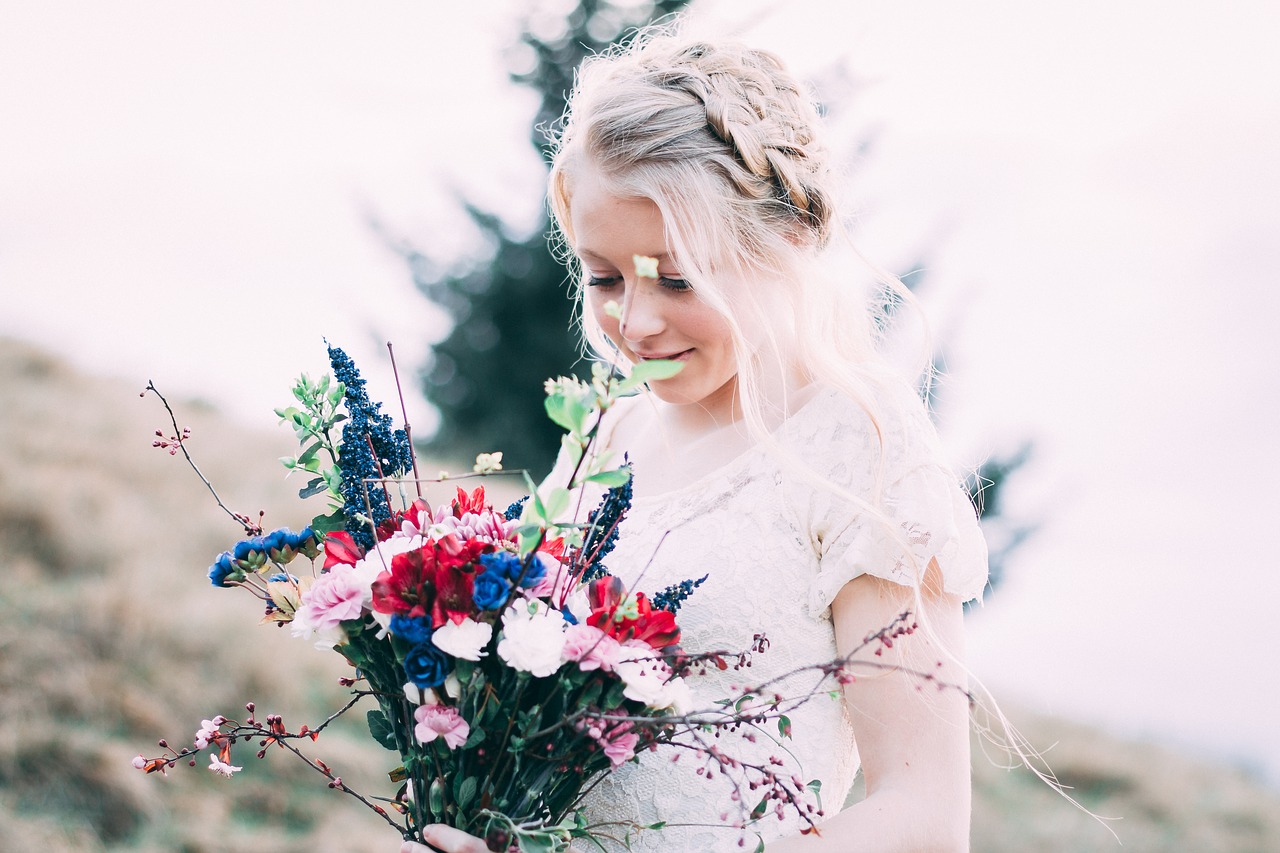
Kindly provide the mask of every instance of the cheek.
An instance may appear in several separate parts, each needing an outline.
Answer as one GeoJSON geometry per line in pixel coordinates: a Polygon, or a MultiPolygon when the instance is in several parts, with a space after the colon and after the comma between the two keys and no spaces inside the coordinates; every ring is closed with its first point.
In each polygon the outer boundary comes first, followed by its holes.
{"type": "Polygon", "coordinates": [[[605,309],[606,304],[610,301],[610,297],[599,293],[593,290],[588,290],[586,294],[586,310],[606,336],[617,345],[620,338],[618,332],[619,321],[613,317],[609,316],[605,309]]]}

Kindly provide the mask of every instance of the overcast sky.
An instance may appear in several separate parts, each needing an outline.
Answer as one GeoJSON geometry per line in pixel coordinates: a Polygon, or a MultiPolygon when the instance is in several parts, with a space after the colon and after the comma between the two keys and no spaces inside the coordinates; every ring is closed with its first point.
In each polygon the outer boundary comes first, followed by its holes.
{"type": "MultiPolygon", "coordinates": [[[[949,445],[963,465],[1034,439],[1036,457],[1011,487],[1012,511],[1043,524],[973,623],[973,663],[1001,696],[1258,766],[1280,781],[1280,735],[1274,725],[1280,582],[1268,549],[1278,519],[1280,311],[1280,16],[1273,2],[758,2],[710,1],[696,24],[773,48],[807,74],[845,65],[857,82],[855,99],[836,115],[842,137],[875,140],[852,174],[862,250],[892,269],[926,254],[929,301],[951,369],[942,410],[949,445]]],[[[526,142],[532,100],[505,83],[502,54],[517,30],[516,1],[458,4],[304,2],[187,4],[136,2],[0,3],[0,332],[41,342],[84,367],[211,400],[240,419],[269,428],[296,372],[325,368],[322,336],[347,347],[364,364],[377,396],[392,397],[379,346],[394,339],[404,365],[419,365],[443,326],[368,221],[447,256],[471,247],[454,200],[461,192],[527,226],[541,203],[541,170],[526,142]]],[[[428,423],[428,408],[413,402],[411,419],[428,423]]]]}

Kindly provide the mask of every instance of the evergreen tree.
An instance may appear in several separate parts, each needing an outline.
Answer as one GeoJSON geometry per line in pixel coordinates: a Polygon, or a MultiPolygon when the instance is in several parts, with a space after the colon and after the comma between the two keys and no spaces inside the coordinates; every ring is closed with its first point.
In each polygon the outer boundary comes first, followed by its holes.
{"type": "MultiPolygon", "coordinates": [[[[441,427],[427,444],[434,450],[468,457],[480,452],[503,450],[505,468],[529,468],[537,478],[550,468],[559,446],[559,429],[544,416],[543,380],[575,369],[582,374],[578,333],[571,327],[574,314],[566,268],[553,253],[548,240],[550,223],[545,213],[533,233],[513,233],[497,215],[468,204],[467,212],[491,249],[487,258],[478,264],[443,270],[416,250],[402,248],[419,288],[450,315],[453,331],[435,347],[424,375],[424,393],[441,413],[441,427]]],[[[536,36],[528,27],[519,40],[532,51],[536,61],[530,71],[511,74],[512,80],[537,92],[540,100],[530,140],[547,162],[550,147],[545,133],[562,115],[576,68],[584,57],[604,49],[631,29],[681,9],[688,0],[659,0],[649,3],[615,3],[604,0],[581,0],[565,17],[563,31],[552,37],[536,36]]]]}

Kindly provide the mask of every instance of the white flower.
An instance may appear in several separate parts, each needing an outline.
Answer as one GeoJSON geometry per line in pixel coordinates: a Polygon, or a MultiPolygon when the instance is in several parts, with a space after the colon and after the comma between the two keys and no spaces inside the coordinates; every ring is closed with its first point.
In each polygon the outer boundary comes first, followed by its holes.
{"type": "Polygon", "coordinates": [[[620,650],[618,661],[614,665],[614,670],[622,679],[625,685],[624,696],[643,703],[653,709],[674,708],[678,714],[686,712],[693,703],[691,691],[682,679],[673,676],[669,667],[661,660],[653,649],[645,646],[624,646],[620,650]]]}
{"type": "Polygon", "coordinates": [[[561,657],[565,642],[565,622],[558,612],[551,610],[543,601],[529,601],[521,599],[509,606],[503,615],[503,639],[498,643],[497,654],[515,670],[529,672],[536,677],[546,677],[555,673],[563,662],[561,657]]]}
{"type": "Polygon", "coordinates": [[[461,693],[461,683],[455,671],[451,671],[442,685],[443,689],[447,696],[455,700],[459,698],[461,693]]]}
{"type": "Polygon", "coordinates": [[[503,452],[499,451],[491,453],[481,453],[477,455],[473,468],[473,473],[487,474],[502,470],[502,464],[503,452]]]}
{"type": "Polygon", "coordinates": [[[213,772],[223,776],[230,777],[233,773],[241,771],[243,768],[239,766],[233,766],[228,763],[221,761],[218,755],[210,754],[210,764],[208,769],[213,772]]]}
{"type": "Polygon", "coordinates": [[[487,654],[483,650],[491,638],[493,631],[492,625],[466,617],[461,622],[455,623],[450,620],[432,633],[431,641],[440,650],[456,658],[472,661],[477,661],[487,654]]]}
{"type": "Polygon", "coordinates": [[[409,702],[414,705],[429,704],[429,705],[438,704],[440,700],[434,690],[429,688],[420,688],[412,682],[406,682],[403,688],[404,695],[409,702]]]}
{"type": "Polygon", "coordinates": [[[637,255],[633,255],[633,263],[635,268],[636,276],[640,278],[645,278],[658,279],[658,259],[650,256],[637,255]]]}

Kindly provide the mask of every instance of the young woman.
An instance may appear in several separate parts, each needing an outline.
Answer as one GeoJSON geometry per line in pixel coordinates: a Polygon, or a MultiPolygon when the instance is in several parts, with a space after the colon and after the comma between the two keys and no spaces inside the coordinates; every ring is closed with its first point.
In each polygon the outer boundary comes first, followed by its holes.
{"type": "MultiPolygon", "coordinates": [[[[608,568],[642,591],[708,575],[679,611],[685,648],[746,649],[760,632],[771,642],[749,670],[690,678],[697,700],[709,707],[734,689],[846,654],[867,636],[909,609],[922,628],[896,643],[832,700],[823,693],[791,713],[791,739],[721,739],[726,754],[763,760],[778,756],[800,779],[821,781],[821,833],[800,834],[806,824],[795,814],[770,815],[750,826],[746,850],[760,833],[768,851],[967,851],[970,802],[968,701],[961,689],[941,689],[916,674],[925,670],[945,684],[964,686],[962,602],[978,596],[986,582],[986,551],[972,508],[953,474],[940,464],[934,432],[912,383],[877,355],[879,319],[863,293],[823,262],[838,225],[832,178],[814,105],[778,60],[765,52],[660,33],[643,36],[623,51],[591,59],[582,67],[551,173],[551,203],[564,242],[579,266],[583,329],[597,354],[622,368],[646,359],[675,359],[683,370],[608,411],[604,444],[633,463],[635,498],[608,568]],[[866,799],[841,811],[859,765],[865,776],[866,799]],[[638,275],[636,256],[657,258],[657,278],[638,275]]],[[[721,773],[707,775],[696,755],[648,755],[613,774],[593,791],[583,811],[592,822],[668,823],[664,830],[632,833],[632,850],[740,850],[732,782],[721,773]]],[[[435,849],[457,853],[486,850],[482,841],[440,825],[426,834],[435,849]]],[[[560,465],[548,482],[560,484],[568,475],[560,465]]],[[[812,691],[812,681],[790,686],[800,694],[812,691]]]]}

